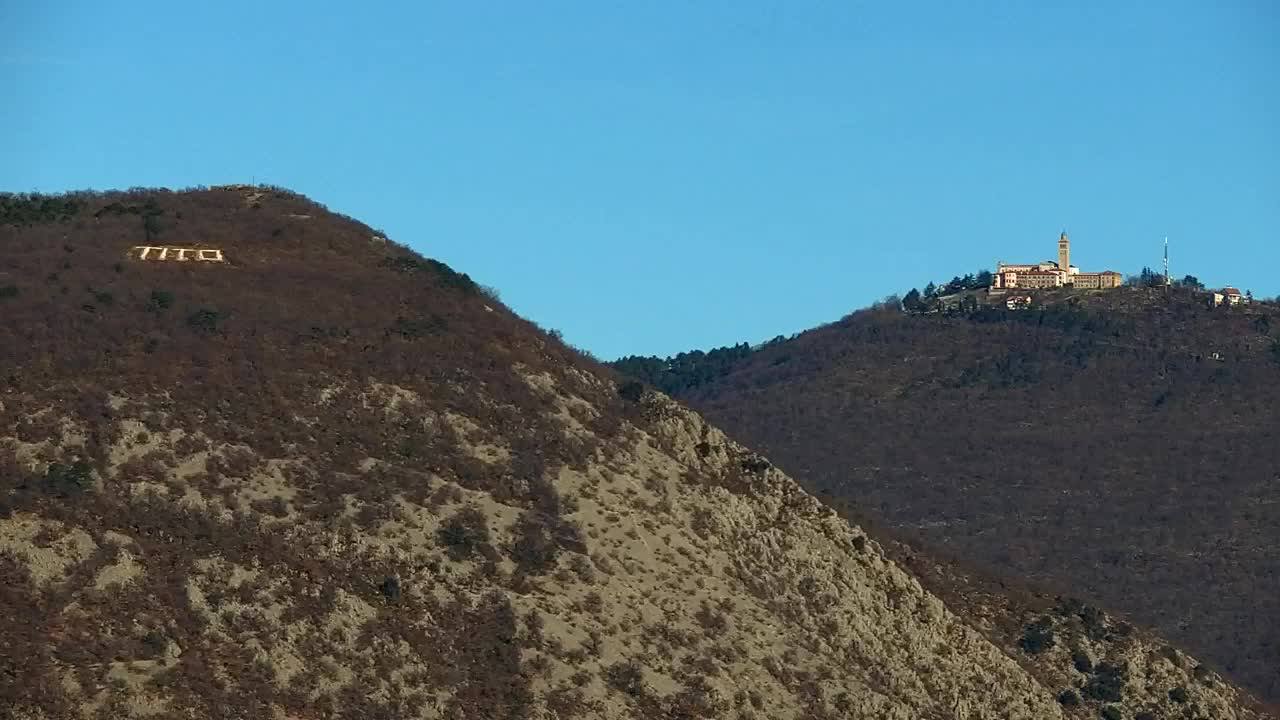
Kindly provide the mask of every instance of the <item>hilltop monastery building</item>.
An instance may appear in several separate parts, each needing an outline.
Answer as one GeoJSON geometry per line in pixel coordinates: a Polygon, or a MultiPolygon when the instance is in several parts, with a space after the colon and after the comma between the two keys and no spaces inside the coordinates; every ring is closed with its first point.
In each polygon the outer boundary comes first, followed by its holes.
{"type": "Polygon", "coordinates": [[[1058,241],[1058,262],[1047,261],[1032,265],[1012,265],[999,262],[992,281],[992,289],[1035,289],[1069,287],[1080,289],[1107,289],[1120,287],[1124,278],[1116,271],[1090,272],[1081,272],[1079,268],[1070,264],[1070,239],[1064,231],[1058,241]]]}

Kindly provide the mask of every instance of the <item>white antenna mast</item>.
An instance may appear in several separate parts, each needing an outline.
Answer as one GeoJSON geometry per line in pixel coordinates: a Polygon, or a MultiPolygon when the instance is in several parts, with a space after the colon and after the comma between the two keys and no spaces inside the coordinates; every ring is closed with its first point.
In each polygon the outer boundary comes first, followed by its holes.
{"type": "Polygon", "coordinates": [[[1170,287],[1171,281],[1169,266],[1168,241],[1167,236],[1164,237],[1164,267],[1165,285],[1170,287]]]}

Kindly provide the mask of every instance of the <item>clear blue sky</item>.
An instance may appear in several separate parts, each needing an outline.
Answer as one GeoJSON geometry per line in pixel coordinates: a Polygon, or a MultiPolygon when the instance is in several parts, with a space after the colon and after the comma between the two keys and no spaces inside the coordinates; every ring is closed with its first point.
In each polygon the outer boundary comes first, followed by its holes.
{"type": "Polygon", "coordinates": [[[1275,296],[1280,287],[1280,5],[1269,0],[1130,2],[706,2],[116,3],[0,0],[0,188],[15,191],[264,182],[295,188],[495,287],[516,310],[604,357],[758,341],[829,321],[885,295],[1006,261],[1048,259],[1062,228],[1072,233],[1076,265],[1129,273],[1159,263],[1163,235],[1173,242],[1174,272],[1275,296]]]}

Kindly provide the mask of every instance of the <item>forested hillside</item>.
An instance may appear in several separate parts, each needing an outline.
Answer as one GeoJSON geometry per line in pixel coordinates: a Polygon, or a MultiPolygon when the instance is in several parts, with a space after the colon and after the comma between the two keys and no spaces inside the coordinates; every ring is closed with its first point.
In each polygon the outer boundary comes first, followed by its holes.
{"type": "Polygon", "coordinates": [[[242,186],[177,193],[155,190],[50,197],[0,196],[0,607],[0,716],[22,720],[77,718],[638,718],[897,718],[1255,718],[1273,717],[1223,677],[1162,638],[1072,596],[1023,596],[923,557],[838,516],[764,458],[665,396],[625,381],[509,310],[462,273],[396,244],[371,228],[285,190],[242,186]]]}
{"type": "MultiPolygon", "coordinates": [[[[1210,308],[1192,287],[1171,289],[1125,288],[1108,293],[1039,293],[1034,311],[986,309],[968,313],[905,314],[891,309],[866,310],[715,368],[709,381],[674,383],[679,396],[734,435],[764,451],[812,492],[829,493],[940,553],[1049,587],[1070,587],[1176,639],[1258,692],[1280,699],[1280,437],[1280,316],[1273,304],[1256,303],[1246,308],[1210,308]]],[[[657,359],[629,359],[618,367],[647,366],[649,382],[669,381],[657,359]]]]}

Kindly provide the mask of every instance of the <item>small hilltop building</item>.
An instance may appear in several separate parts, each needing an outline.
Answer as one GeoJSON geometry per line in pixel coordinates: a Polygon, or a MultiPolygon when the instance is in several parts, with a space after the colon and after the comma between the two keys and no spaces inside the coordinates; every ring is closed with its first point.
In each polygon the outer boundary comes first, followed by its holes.
{"type": "Polygon", "coordinates": [[[1226,287],[1221,290],[1212,292],[1212,305],[1216,307],[1224,305],[1233,306],[1250,303],[1251,298],[1247,295],[1243,294],[1237,289],[1233,287],[1226,287]]]}
{"type": "Polygon", "coordinates": [[[993,275],[991,289],[995,290],[1018,289],[1040,289],[1070,287],[1081,289],[1108,289],[1120,287],[1124,277],[1116,271],[1081,272],[1079,268],[1070,264],[1070,239],[1065,231],[1059,236],[1057,259],[1033,264],[1016,265],[999,262],[993,275]]]}
{"type": "Polygon", "coordinates": [[[1033,305],[1033,300],[1030,295],[1022,293],[1017,293],[1007,296],[1005,303],[1008,310],[1023,310],[1028,309],[1033,305]]]}

